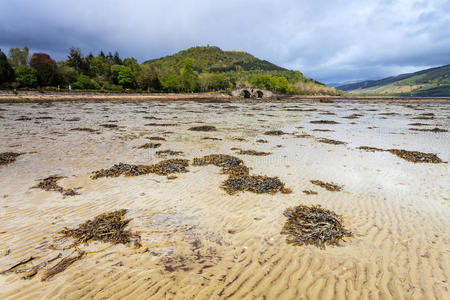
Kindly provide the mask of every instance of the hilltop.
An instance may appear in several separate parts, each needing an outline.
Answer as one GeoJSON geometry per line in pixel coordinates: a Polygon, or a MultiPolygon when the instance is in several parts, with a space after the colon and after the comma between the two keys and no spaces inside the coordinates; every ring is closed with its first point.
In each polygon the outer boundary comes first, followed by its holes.
{"type": "Polygon", "coordinates": [[[339,86],[336,88],[353,93],[362,94],[385,95],[415,96],[420,97],[441,97],[450,96],[450,65],[447,65],[423,70],[417,72],[388,77],[380,80],[371,80],[339,86]]]}

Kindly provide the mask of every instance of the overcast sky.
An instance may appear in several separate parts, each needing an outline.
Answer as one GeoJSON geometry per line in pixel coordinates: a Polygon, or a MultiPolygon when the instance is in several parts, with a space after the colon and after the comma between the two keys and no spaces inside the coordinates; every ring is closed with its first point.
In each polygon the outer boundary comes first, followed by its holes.
{"type": "Polygon", "coordinates": [[[105,0],[0,0],[0,48],[6,53],[10,47],[28,46],[33,51],[47,52],[57,60],[64,59],[71,46],[81,47],[83,53],[118,50],[122,57],[134,56],[140,61],[172,54],[189,47],[209,44],[218,46],[225,50],[242,50],[286,68],[300,70],[307,76],[326,83],[379,78],[450,63],[450,0],[314,0],[259,0],[105,0]]]}

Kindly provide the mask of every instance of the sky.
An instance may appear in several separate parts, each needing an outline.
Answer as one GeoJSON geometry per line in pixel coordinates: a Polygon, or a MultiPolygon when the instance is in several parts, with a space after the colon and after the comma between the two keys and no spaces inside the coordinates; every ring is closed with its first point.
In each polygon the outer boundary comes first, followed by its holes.
{"type": "Polygon", "coordinates": [[[242,50],[286,68],[299,70],[307,76],[325,83],[337,83],[380,78],[442,65],[450,64],[450,0],[275,0],[196,0],[79,0],[75,1],[57,0],[0,0],[0,47],[6,54],[9,48],[28,46],[32,52],[45,52],[57,60],[65,59],[71,46],[79,47],[86,56],[91,51],[96,55],[102,48],[105,52],[117,50],[121,57],[136,57],[139,62],[172,54],[189,47],[211,45],[218,46],[224,50],[242,50]]]}

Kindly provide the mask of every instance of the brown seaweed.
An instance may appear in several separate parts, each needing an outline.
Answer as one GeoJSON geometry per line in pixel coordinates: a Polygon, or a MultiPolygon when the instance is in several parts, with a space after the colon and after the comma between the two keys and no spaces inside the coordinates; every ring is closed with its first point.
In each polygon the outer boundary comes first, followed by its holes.
{"type": "Polygon", "coordinates": [[[65,177],[61,176],[49,176],[49,177],[42,179],[35,188],[39,188],[44,190],[47,191],[55,191],[60,193],[64,195],[65,196],[72,196],[79,195],[79,193],[75,190],[77,189],[65,189],[57,184],[57,181],[65,177]]]}
{"type": "Polygon", "coordinates": [[[167,140],[163,137],[155,136],[151,136],[153,137],[146,137],[146,139],[151,140],[165,141],[167,140]]]}
{"type": "Polygon", "coordinates": [[[230,167],[235,166],[244,165],[243,161],[240,159],[229,155],[219,154],[213,154],[198,158],[194,158],[193,163],[194,166],[202,166],[211,164],[220,167],[230,167]]]}
{"type": "Polygon", "coordinates": [[[266,156],[272,154],[271,152],[261,152],[253,150],[243,150],[239,149],[240,151],[239,150],[238,154],[245,155],[262,156],[266,156]]]}
{"type": "Polygon", "coordinates": [[[82,244],[87,244],[92,241],[97,241],[114,244],[120,244],[129,245],[133,244],[137,247],[141,247],[140,240],[140,236],[138,233],[134,233],[129,230],[125,230],[125,228],[132,219],[125,219],[125,214],[127,213],[127,209],[123,209],[110,212],[106,212],[97,216],[92,220],[88,220],[74,229],[72,229],[65,227],[57,233],[61,235],[58,240],[72,239],[73,243],[64,248],[67,249],[74,248],[82,244]]]}
{"type": "Polygon", "coordinates": [[[286,134],[288,134],[280,130],[273,130],[271,131],[267,131],[264,133],[265,135],[278,136],[286,134]]]}
{"type": "Polygon", "coordinates": [[[357,147],[357,149],[366,151],[371,152],[379,152],[384,151],[386,150],[374,147],[364,146],[359,146],[361,147],[357,147]]]}
{"type": "Polygon", "coordinates": [[[387,151],[405,160],[415,163],[443,163],[443,162],[436,154],[432,153],[426,153],[415,151],[410,151],[399,149],[389,149],[385,151],[387,151]]]}
{"type": "Polygon", "coordinates": [[[259,139],[255,141],[258,143],[268,143],[268,141],[263,139],[259,139]]]}
{"type": "Polygon", "coordinates": [[[401,149],[383,149],[372,147],[365,146],[361,146],[356,149],[358,149],[372,152],[379,151],[389,152],[405,160],[415,163],[444,163],[436,154],[432,153],[427,153],[415,151],[409,151],[401,149]]]}
{"type": "Polygon", "coordinates": [[[79,251],[78,249],[78,255],[74,257],[65,257],[54,266],[46,271],[41,278],[42,281],[46,281],[53,277],[57,274],[62,272],[75,262],[79,260],[86,254],[84,251],[79,251]]]}
{"type": "Polygon", "coordinates": [[[161,143],[146,143],[138,147],[138,149],[152,149],[157,148],[161,146],[161,143]]]}
{"type": "Polygon", "coordinates": [[[168,159],[153,165],[136,165],[120,163],[115,165],[108,169],[102,169],[98,171],[93,172],[91,176],[92,179],[97,179],[103,177],[118,177],[122,175],[127,176],[135,176],[146,175],[152,173],[163,176],[174,173],[186,172],[188,171],[186,168],[189,164],[188,160],[184,159],[168,159]]]}
{"type": "Polygon", "coordinates": [[[202,140],[215,140],[213,141],[223,140],[221,138],[209,137],[203,137],[202,140]]]}
{"type": "Polygon", "coordinates": [[[311,183],[315,185],[317,185],[321,187],[326,189],[326,190],[335,192],[338,191],[342,191],[343,187],[335,184],[336,183],[329,183],[318,180],[310,180],[311,183]]]}
{"type": "Polygon", "coordinates": [[[308,195],[317,195],[318,193],[318,192],[311,190],[303,190],[302,192],[308,195]]]}
{"type": "Polygon", "coordinates": [[[331,120],[314,120],[309,122],[312,124],[339,124],[341,123],[331,120]]]}
{"type": "Polygon", "coordinates": [[[156,155],[164,157],[167,156],[175,156],[183,154],[183,152],[181,151],[175,151],[168,149],[166,150],[156,151],[156,155]]]}
{"type": "Polygon", "coordinates": [[[436,127],[431,129],[414,128],[410,128],[409,130],[414,131],[431,132],[437,133],[440,132],[448,132],[448,130],[443,129],[436,127]]]}
{"type": "Polygon", "coordinates": [[[283,215],[288,218],[280,234],[286,235],[286,242],[295,246],[312,245],[324,249],[326,245],[333,245],[338,246],[340,241],[344,240],[353,236],[353,233],[344,227],[343,222],[343,217],[329,210],[316,206],[299,205],[293,208],[289,208],[284,211],[283,215]]]}
{"type": "Polygon", "coordinates": [[[90,128],[82,128],[79,127],[70,129],[72,131],[83,131],[92,133],[97,132],[97,130],[90,128]]]}
{"type": "Polygon", "coordinates": [[[17,157],[18,157],[24,154],[23,153],[7,152],[2,152],[4,153],[0,153],[0,165],[6,165],[11,163],[15,161],[16,161],[17,157]]]}
{"type": "Polygon", "coordinates": [[[111,129],[118,128],[118,125],[116,124],[101,124],[99,125],[105,128],[109,128],[111,129]]]}
{"type": "Polygon", "coordinates": [[[346,142],[338,141],[339,140],[334,140],[326,138],[320,138],[319,137],[318,142],[323,143],[336,145],[340,145],[347,144],[346,142]]]}
{"type": "Polygon", "coordinates": [[[273,194],[280,191],[283,192],[291,192],[285,190],[284,184],[276,177],[272,177],[256,175],[232,175],[226,180],[222,183],[221,187],[229,194],[234,194],[240,191],[249,191],[255,193],[269,193],[273,194]]]}
{"type": "Polygon", "coordinates": [[[216,127],[214,126],[205,125],[203,126],[197,126],[189,128],[189,130],[194,131],[217,131],[216,127]]]}

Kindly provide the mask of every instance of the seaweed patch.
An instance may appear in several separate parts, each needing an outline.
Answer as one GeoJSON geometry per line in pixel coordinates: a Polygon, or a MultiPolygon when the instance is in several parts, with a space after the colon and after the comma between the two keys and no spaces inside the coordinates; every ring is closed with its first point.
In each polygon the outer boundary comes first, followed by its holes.
{"type": "Polygon", "coordinates": [[[273,130],[271,131],[267,131],[264,133],[265,135],[278,136],[286,134],[288,134],[280,130],[273,130]]]}
{"type": "Polygon", "coordinates": [[[343,187],[338,185],[334,183],[329,183],[318,180],[310,180],[311,183],[315,185],[317,185],[321,187],[326,189],[326,190],[335,192],[338,191],[342,191],[343,189],[343,187]]]}
{"type": "Polygon", "coordinates": [[[135,176],[146,175],[152,173],[164,176],[169,174],[176,173],[188,172],[187,167],[189,164],[188,160],[184,159],[168,159],[153,165],[136,165],[120,163],[115,165],[108,169],[102,169],[98,171],[94,171],[90,178],[97,179],[103,177],[118,177],[122,175],[127,176],[135,176]]]}
{"type": "Polygon", "coordinates": [[[157,148],[161,146],[161,143],[146,143],[138,147],[138,149],[152,149],[157,148]]]}
{"type": "Polygon", "coordinates": [[[286,242],[295,246],[312,245],[324,249],[326,245],[333,245],[338,246],[340,241],[342,241],[353,236],[353,233],[344,227],[343,222],[343,217],[329,210],[316,206],[299,205],[293,208],[289,208],[284,211],[283,215],[288,218],[281,232],[282,235],[287,235],[286,242]]]}
{"type": "Polygon", "coordinates": [[[217,131],[216,127],[214,126],[205,125],[203,126],[198,126],[189,128],[189,130],[194,131],[217,131]]]}
{"type": "Polygon", "coordinates": [[[65,189],[57,184],[58,183],[56,182],[65,177],[62,176],[49,176],[49,177],[42,179],[35,188],[39,188],[46,191],[55,191],[60,193],[64,195],[65,196],[72,196],[79,195],[77,189],[65,189]]]}
{"type": "Polygon", "coordinates": [[[7,152],[2,152],[4,153],[0,153],[0,165],[6,165],[11,163],[15,161],[16,161],[17,157],[18,157],[24,154],[23,153],[7,152]]]}

